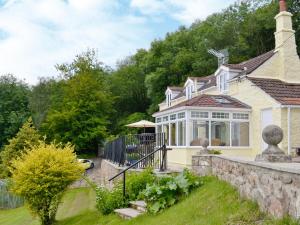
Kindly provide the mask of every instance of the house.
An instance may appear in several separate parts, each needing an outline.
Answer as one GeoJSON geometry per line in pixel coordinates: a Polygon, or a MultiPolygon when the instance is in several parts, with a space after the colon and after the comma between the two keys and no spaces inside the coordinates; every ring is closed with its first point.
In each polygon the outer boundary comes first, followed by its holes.
{"type": "Polygon", "coordinates": [[[168,153],[168,163],[185,166],[191,166],[191,157],[199,151],[202,142],[206,137],[209,141],[209,148],[221,151],[224,155],[253,158],[267,147],[261,136],[263,128],[271,124],[276,124],[284,130],[284,139],[280,146],[288,155],[294,152],[293,147],[300,147],[300,61],[296,49],[295,32],[292,27],[292,14],[286,11],[286,4],[284,0],[280,0],[280,13],[276,16],[275,49],[257,57],[238,64],[222,64],[214,74],[206,77],[189,77],[183,87],[169,87],[166,92],[166,101],[159,105],[159,111],[153,114],[156,121],[156,132],[165,132],[167,144],[173,150],[168,153]]]}

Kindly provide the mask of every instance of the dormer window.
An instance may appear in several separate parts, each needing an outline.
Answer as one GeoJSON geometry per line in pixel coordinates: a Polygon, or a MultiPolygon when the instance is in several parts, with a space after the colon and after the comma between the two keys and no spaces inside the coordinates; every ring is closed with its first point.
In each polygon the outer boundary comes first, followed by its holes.
{"type": "Polygon", "coordinates": [[[170,107],[171,106],[172,94],[171,92],[167,92],[166,97],[166,102],[168,107],[170,107]]]}
{"type": "Polygon", "coordinates": [[[172,96],[172,91],[168,88],[166,92],[165,91],[166,99],[166,103],[167,107],[170,107],[171,106],[172,96]]]}
{"type": "Polygon", "coordinates": [[[190,85],[186,87],[186,97],[187,99],[191,99],[192,97],[193,87],[194,86],[190,85]]]}
{"type": "Polygon", "coordinates": [[[229,79],[229,73],[225,71],[223,71],[219,74],[217,78],[219,91],[223,93],[227,92],[229,87],[228,81],[229,79]]]}

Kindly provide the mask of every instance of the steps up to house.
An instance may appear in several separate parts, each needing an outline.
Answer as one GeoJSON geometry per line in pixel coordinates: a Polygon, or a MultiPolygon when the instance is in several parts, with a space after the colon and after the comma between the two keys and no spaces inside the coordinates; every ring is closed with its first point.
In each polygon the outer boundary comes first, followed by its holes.
{"type": "Polygon", "coordinates": [[[146,211],[146,203],[143,201],[133,201],[129,203],[131,208],[127,208],[117,209],[113,211],[118,214],[121,217],[125,219],[129,219],[134,218],[140,215],[145,213],[146,211]]]}
{"type": "Polygon", "coordinates": [[[130,202],[131,208],[133,208],[142,212],[146,212],[147,210],[147,206],[145,202],[146,201],[132,201],[130,202]]]}

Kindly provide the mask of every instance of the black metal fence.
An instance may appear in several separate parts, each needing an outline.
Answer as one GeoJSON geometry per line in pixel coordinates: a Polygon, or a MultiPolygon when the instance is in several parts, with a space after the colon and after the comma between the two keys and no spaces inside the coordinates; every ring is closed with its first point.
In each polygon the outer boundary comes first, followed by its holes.
{"type": "MultiPolygon", "coordinates": [[[[130,166],[134,164],[147,155],[148,155],[157,149],[161,148],[165,145],[164,133],[160,133],[156,134],[150,133],[152,134],[145,134],[131,135],[120,137],[110,142],[106,143],[104,150],[104,158],[120,166],[130,166]]],[[[134,166],[137,168],[144,168],[148,167],[159,168],[163,160],[165,160],[165,156],[163,151],[157,151],[156,153],[147,158],[147,160],[143,160],[134,166]]]]}

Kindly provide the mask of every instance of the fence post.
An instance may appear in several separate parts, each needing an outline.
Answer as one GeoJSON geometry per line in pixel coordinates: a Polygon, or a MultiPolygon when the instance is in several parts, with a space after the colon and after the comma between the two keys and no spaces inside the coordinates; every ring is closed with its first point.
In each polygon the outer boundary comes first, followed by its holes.
{"type": "Polygon", "coordinates": [[[126,192],[126,170],[123,174],[123,198],[125,204],[126,192]]]}

